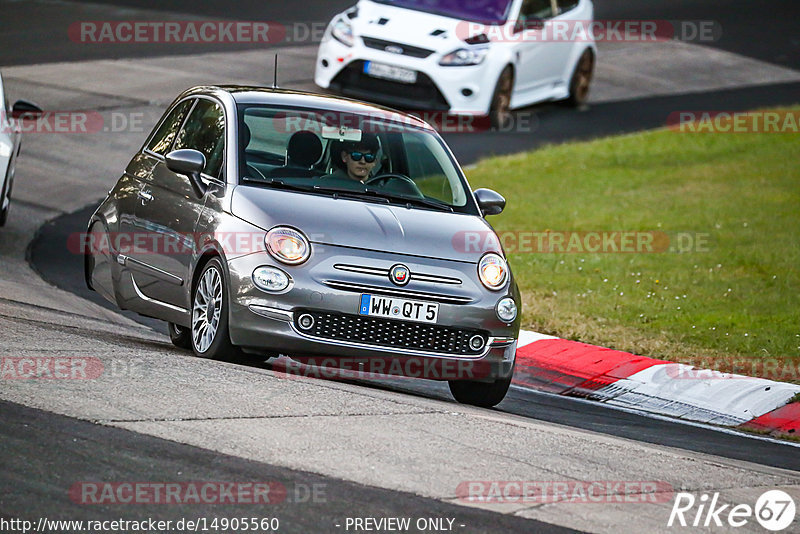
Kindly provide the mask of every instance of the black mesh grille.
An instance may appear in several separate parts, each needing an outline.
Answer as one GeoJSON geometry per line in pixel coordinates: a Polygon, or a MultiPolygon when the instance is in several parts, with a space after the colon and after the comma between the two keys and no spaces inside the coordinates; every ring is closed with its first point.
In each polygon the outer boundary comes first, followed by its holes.
{"type": "Polygon", "coordinates": [[[384,347],[392,347],[445,354],[476,355],[483,353],[488,336],[484,332],[420,323],[404,322],[378,318],[313,311],[304,311],[295,314],[295,325],[300,331],[313,336],[328,339],[354,342],[384,347]],[[314,326],[308,330],[301,329],[296,320],[304,314],[310,314],[314,319],[314,326]],[[476,335],[481,336],[483,342],[478,350],[470,349],[469,340],[476,335]]]}
{"type": "Polygon", "coordinates": [[[418,47],[407,45],[370,37],[362,37],[365,45],[370,48],[384,50],[388,47],[398,47],[403,50],[400,54],[416,58],[427,58],[435,51],[418,47]]]}

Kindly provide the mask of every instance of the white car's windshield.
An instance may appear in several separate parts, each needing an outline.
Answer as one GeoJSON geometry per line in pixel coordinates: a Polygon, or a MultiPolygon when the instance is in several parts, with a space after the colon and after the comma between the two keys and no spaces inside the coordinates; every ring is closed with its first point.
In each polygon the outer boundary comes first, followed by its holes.
{"type": "Polygon", "coordinates": [[[241,104],[239,108],[240,149],[240,174],[246,184],[289,187],[298,190],[351,192],[379,198],[383,201],[403,204],[410,200],[415,206],[467,213],[475,212],[464,178],[443,142],[435,132],[418,127],[411,118],[407,122],[397,121],[403,116],[363,115],[315,110],[293,109],[241,104]]]}
{"type": "Polygon", "coordinates": [[[437,14],[458,19],[488,23],[502,23],[506,21],[511,4],[511,0],[472,0],[468,1],[460,0],[373,0],[373,2],[437,14]]]}

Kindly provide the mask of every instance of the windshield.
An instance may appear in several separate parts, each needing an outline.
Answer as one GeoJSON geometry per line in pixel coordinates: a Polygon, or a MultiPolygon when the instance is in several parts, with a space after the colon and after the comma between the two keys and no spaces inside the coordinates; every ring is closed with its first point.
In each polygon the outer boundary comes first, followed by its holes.
{"type": "Polygon", "coordinates": [[[477,209],[469,194],[465,179],[438,134],[418,127],[398,114],[376,112],[374,116],[314,110],[243,104],[238,107],[240,139],[239,153],[241,182],[245,185],[286,188],[302,193],[337,195],[347,198],[361,198],[367,201],[405,205],[414,208],[477,214],[477,209]]]}
{"type": "Polygon", "coordinates": [[[511,0],[473,0],[469,1],[459,0],[372,0],[377,3],[431,13],[458,19],[498,24],[506,22],[511,4],[511,0]]]}

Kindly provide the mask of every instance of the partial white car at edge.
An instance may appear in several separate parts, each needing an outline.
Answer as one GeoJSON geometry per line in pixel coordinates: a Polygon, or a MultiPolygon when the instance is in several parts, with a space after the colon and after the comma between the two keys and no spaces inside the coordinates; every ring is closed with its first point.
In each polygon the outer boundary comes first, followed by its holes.
{"type": "Polygon", "coordinates": [[[592,0],[446,0],[360,0],[357,5],[334,17],[325,33],[318,52],[314,81],[317,85],[346,95],[412,110],[489,115],[496,126],[509,118],[509,111],[544,101],[565,100],[574,105],[581,105],[586,101],[596,58],[596,46],[590,32],[571,31],[577,26],[589,27],[593,20],[592,0]]]}
{"type": "Polygon", "coordinates": [[[10,208],[12,190],[15,173],[16,161],[19,155],[21,147],[21,138],[20,127],[14,117],[25,114],[35,115],[41,113],[41,109],[34,104],[20,99],[10,108],[3,81],[2,74],[0,74],[0,226],[4,226],[7,221],[10,208]]]}

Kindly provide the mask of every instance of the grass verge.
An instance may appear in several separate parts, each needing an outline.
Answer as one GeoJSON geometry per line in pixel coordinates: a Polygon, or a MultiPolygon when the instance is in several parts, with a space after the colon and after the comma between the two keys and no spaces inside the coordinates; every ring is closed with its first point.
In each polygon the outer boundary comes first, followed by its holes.
{"type": "Polygon", "coordinates": [[[800,382],[800,150],[798,134],[684,133],[661,129],[645,133],[549,147],[529,153],[483,160],[469,173],[471,186],[495,188],[509,200],[505,213],[490,220],[500,234],[524,297],[524,328],[645,355],[779,380],[800,382]],[[634,232],[634,252],[614,252],[611,241],[623,244],[615,232],[634,232]],[[607,252],[589,252],[605,237],[607,252]]]}

